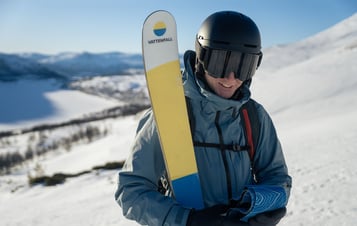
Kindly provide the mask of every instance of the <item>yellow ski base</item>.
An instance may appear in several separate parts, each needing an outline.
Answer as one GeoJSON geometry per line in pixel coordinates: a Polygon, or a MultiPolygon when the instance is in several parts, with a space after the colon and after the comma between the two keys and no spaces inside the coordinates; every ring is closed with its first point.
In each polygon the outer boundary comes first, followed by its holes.
{"type": "Polygon", "coordinates": [[[197,170],[192,141],[190,127],[186,107],[181,74],[173,75],[169,75],[175,72],[180,72],[180,65],[178,60],[163,64],[151,70],[147,71],[147,82],[150,87],[150,95],[154,106],[152,106],[157,124],[162,147],[165,152],[165,159],[166,163],[169,167],[169,177],[173,180],[192,174],[197,173],[197,170]]]}

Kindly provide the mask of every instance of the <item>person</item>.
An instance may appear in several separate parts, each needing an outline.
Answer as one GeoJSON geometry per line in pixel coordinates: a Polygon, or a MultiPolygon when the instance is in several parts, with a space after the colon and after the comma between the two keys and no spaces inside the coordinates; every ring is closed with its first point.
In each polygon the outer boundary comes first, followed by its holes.
{"type": "Polygon", "coordinates": [[[231,208],[232,200],[239,200],[246,185],[274,185],[282,187],[288,198],[290,194],[291,181],[280,143],[271,118],[261,104],[253,100],[261,125],[258,142],[254,157],[254,173],[248,154],[244,151],[237,152],[216,148],[229,144],[246,145],[244,131],[240,122],[242,119],[239,110],[243,104],[251,100],[250,86],[252,78],[262,59],[260,33],[254,21],[239,12],[229,11],[221,11],[212,14],[204,20],[196,36],[195,43],[195,52],[191,50],[186,51],[184,55],[184,68],[183,72],[184,88],[190,110],[190,118],[193,140],[202,143],[211,143],[220,144],[215,147],[200,145],[194,147],[198,170],[203,196],[205,209],[197,210],[181,206],[160,183],[166,179],[166,172],[158,135],[152,110],[148,110],[142,117],[139,123],[132,151],[123,168],[119,173],[118,186],[115,196],[117,203],[121,206],[124,217],[134,220],[142,225],[233,226],[255,226],[276,225],[286,213],[286,208],[280,208],[273,211],[261,213],[251,218],[246,222],[236,215],[230,215],[226,212],[231,208]]]}

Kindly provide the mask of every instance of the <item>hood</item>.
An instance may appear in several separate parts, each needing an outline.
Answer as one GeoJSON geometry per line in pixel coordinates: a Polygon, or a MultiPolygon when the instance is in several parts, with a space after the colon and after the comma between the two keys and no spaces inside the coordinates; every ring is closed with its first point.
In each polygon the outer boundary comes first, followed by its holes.
{"type": "Polygon", "coordinates": [[[232,108],[237,110],[246,102],[248,101],[251,95],[249,88],[246,84],[243,84],[240,90],[242,94],[242,98],[238,100],[230,99],[223,98],[217,95],[206,88],[206,84],[195,76],[194,69],[195,59],[196,55],[194,51],[190,50],[185,52],[184,57],[184,67],[183,75],[185,95],[192,100],[200,102],[202,106],[206,106],[213,111],[219,111],[226,110],[232,108]]]}

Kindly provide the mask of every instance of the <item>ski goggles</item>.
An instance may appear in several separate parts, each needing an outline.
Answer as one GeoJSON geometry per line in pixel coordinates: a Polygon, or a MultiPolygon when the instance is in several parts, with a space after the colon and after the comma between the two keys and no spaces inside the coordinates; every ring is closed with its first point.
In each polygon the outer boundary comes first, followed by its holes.
{"type": "Polygon", "coordinates": [[[210,76],[217,78],[221,78],[228,77],[231,72],[234,72],[235,78],[240,80],[245,81],[251,78],[254,74],[256,70],[259,66],[262,58],[262,53],[257,54],[245,53],[236,51],[232,51],[212,49],[202,48],[198,58],[204,69],[210,76]]]}

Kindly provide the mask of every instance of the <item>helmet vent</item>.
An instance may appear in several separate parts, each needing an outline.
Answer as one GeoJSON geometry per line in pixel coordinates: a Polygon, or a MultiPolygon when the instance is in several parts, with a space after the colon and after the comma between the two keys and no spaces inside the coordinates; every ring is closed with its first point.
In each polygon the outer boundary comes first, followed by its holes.
{"type": "Polygon", "coordinates": [[[258,46],[257,45],[245,44],[244,45],[245,47],[252,48],[257,48],[258,46]]]}
{"type": "Polygon", "coordinates": [[[229,45],[231,43],[229,42],[216,40],[213,40],[214,43],[221,44],[229,45]]]}

